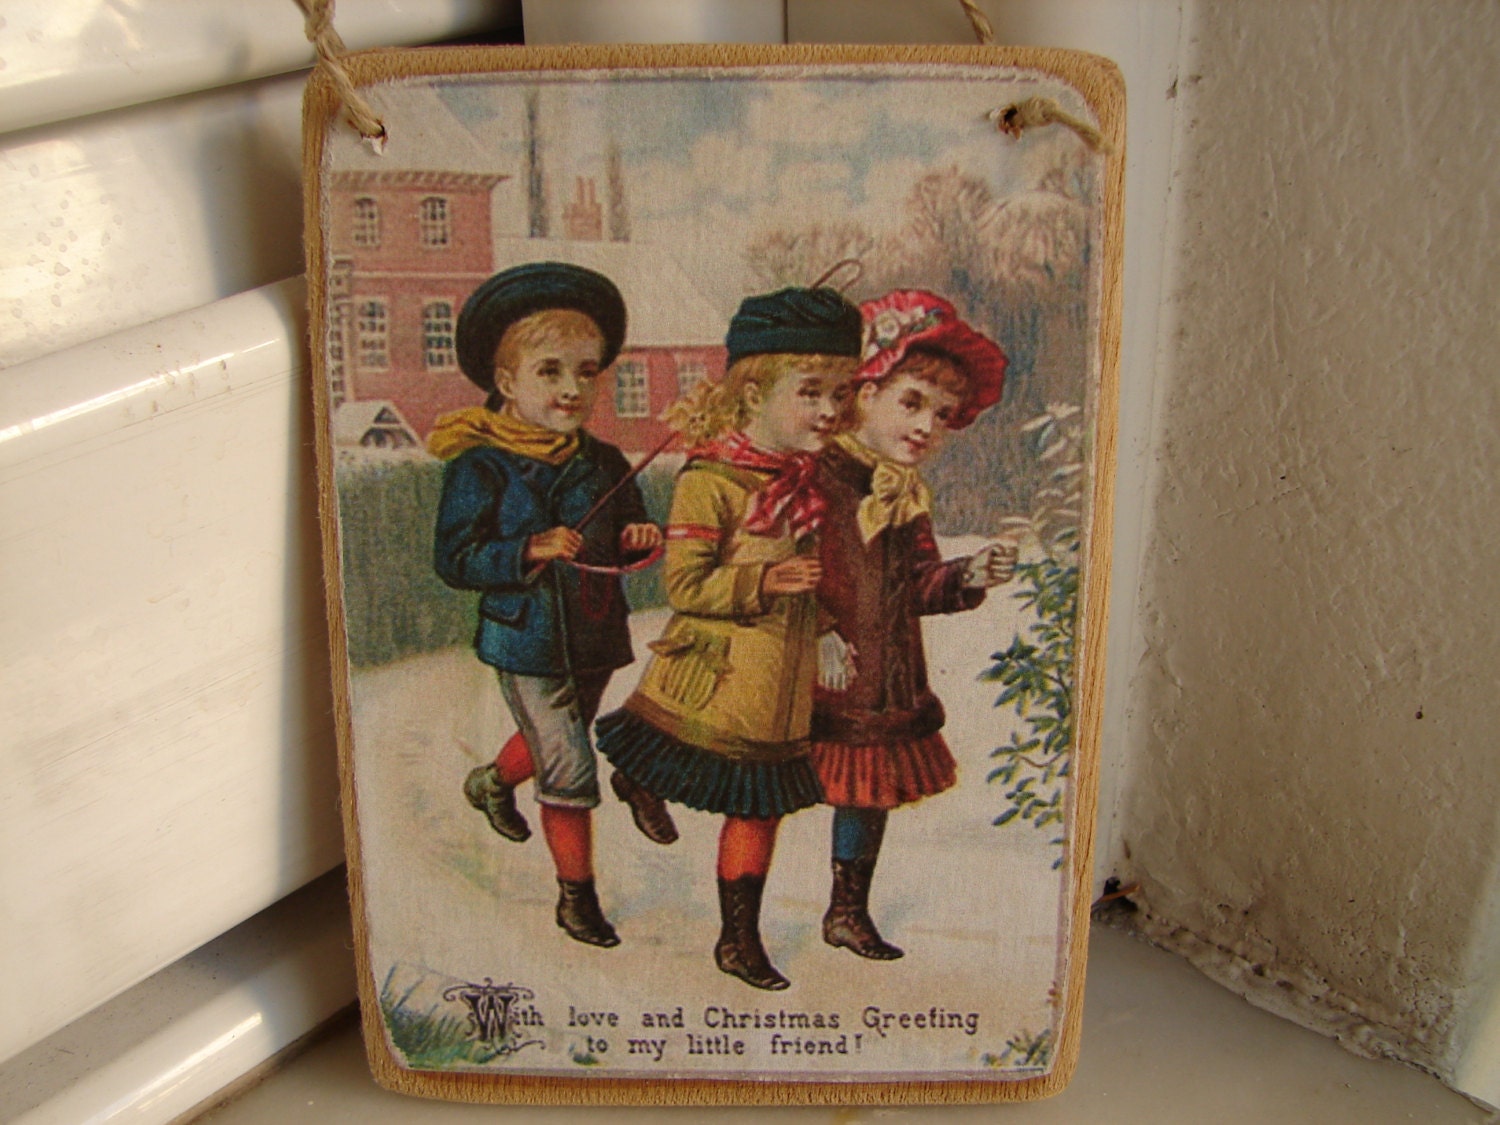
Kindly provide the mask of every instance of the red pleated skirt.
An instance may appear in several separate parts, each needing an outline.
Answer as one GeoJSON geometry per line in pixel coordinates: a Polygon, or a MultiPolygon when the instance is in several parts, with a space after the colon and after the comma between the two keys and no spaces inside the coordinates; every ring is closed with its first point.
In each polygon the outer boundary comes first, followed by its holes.
{"type": "Polygon", "coordinates": [[[956,763],[942,735],[936,733],[921,738],[871,745],[858,745],[821,741],[812,742],[810,760],[822,787],[825,803],[838,807],[891,809],[946,790],[956,784],[956,763]]]}

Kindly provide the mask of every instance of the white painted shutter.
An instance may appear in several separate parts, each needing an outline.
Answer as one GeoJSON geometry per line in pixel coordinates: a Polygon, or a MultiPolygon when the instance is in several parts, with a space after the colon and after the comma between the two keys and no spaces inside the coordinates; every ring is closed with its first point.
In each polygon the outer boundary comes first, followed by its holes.
{"type": "MultiPolygon", "coordinates": [[[[3,1061],[338,865],[342,857],[315,507],[302,271],[300,97],[311,53],[293,0],[138,0],[134,3],[37,0],[7,4],[0,25],[0,498],[0,957],[7,970],[6,1018],[0,1025],[3,1061]]],[[[493,32],[519,24],[519,5],[498,0],[341,0],[337,24],[351,47],[413,43],[493,32]]]]}

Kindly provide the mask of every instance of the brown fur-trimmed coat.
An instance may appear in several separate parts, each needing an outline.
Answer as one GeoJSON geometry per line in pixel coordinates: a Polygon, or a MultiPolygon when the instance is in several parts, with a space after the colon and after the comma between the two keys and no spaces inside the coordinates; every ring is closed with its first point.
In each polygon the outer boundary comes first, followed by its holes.
{"type": "Polygon", "coordinates": [[[943,706],[929,686],[920,626],[920,616],[973,609],[983,602],[985,591],[962,586],[968,558],[942,561],[926,514],[901,526],[882,530],[868,545],[863,542],[856,515],[860,501],[869,494],[872,470],[835,445],[820,454],[820,482],[829,508],[820,531],[820,551],[824,574],[818,593],[820,608],[842,638],[854,646],[856,675],[844,692],[815,691],[812,737],[816,741],[868,745],[918,739],[938,732],[945,720],[943,706]]]}

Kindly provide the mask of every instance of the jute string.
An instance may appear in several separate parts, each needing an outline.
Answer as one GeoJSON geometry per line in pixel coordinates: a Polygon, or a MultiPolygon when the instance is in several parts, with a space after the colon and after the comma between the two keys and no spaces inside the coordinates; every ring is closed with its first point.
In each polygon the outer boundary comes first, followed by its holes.
{"type": "Polygon", "coordinates": [[[968,17],[973,28],[977,41],[982,45],[992,45],[996,42],[993,27],[988,18],[980,8],[976,0],[960,0],[961,5],[968,17]]]}
{"type": "MultiPolygon", "coordinates": [[[[1034,97],[992,111],[987,115],[998,130],[1018,140],[1025,129],[1057,124],[1073,130],[1091,149],[1108,154],[1113,148],[1092,125],[1067,113],[1053,99],[1034,97]]],[[[975,0],[959,0],[972,25],[977,41],[982,45],[995,45],[995,35],[992,25],[975,0]]]]}
{"type": "Polygon", "coordinates": [[[1055,124],[1071,129],[1092,149],[1107,154],[1113,151],[1112,146],[1093,125],[1067,113],[1053,100],[1041,97],[1031,97],[1005,107],[993,110],[987,115],[999,131],[1019,140],[1025,129],[1055,124]]]}
{"type": "Polygon", "coordinates": [[[320,63],[332,78],[343,102],[349,121],[378,154],[383,149],[387,136],[385,127],[368,102],[357,90],[340,60],[348,50],[333,25],[334,0],[295,0],[303,12],[306,38],[314,45],[320,63]]]}

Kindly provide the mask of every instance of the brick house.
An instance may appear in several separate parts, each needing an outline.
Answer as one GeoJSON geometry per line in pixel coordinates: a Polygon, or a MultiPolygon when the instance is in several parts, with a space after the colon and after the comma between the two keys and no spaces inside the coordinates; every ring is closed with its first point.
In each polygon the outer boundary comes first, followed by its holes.
{"type": "MultiPolygon", "coordinates": [[[[345,403],[388,402],[424,442],[439,414],[482,402],[480,392],[459,372],[454,345],[455,320],[469,294],[492,273],[527,261],[563,261],[595,269],[619,285],[630,313],[627,339],[588,429],[632,454],[653,448],[668,433],[658,417],[668,404],[702,380],[722,378],[726,355],[722,340],[727,322],[662,248],[620,240],[604,241],[604,216],[594,179],[578,177],[573,196],[561,210],[563,238],[501,236],[494,190],[512,176],[479,170],[494,163],[473,135],[435,100],[426,123],[431,136],[424,151],[441,151],[453,171],[393,167],[374,159],[368,168],[337,172],[329,178],[330,316],[329,362],[330,396],[335,412],[345,403]]],[[[505,216],[507,227],[525,229],[526,215],[505,216]]],[[[623,199],[610,198],[612,215],[623,211],[623,199]]]]}
{"type": "Polygon", "coordinates": [[[443,388],[458,374],[453,329],[464,298],[488,275],[491,255],[491,192],[506,176],[469,173],[391,170],[339,172],[330,179],[330,395],[335,407],[346,401],[395,401],[423,438],[444,401],[443,388]]]}

